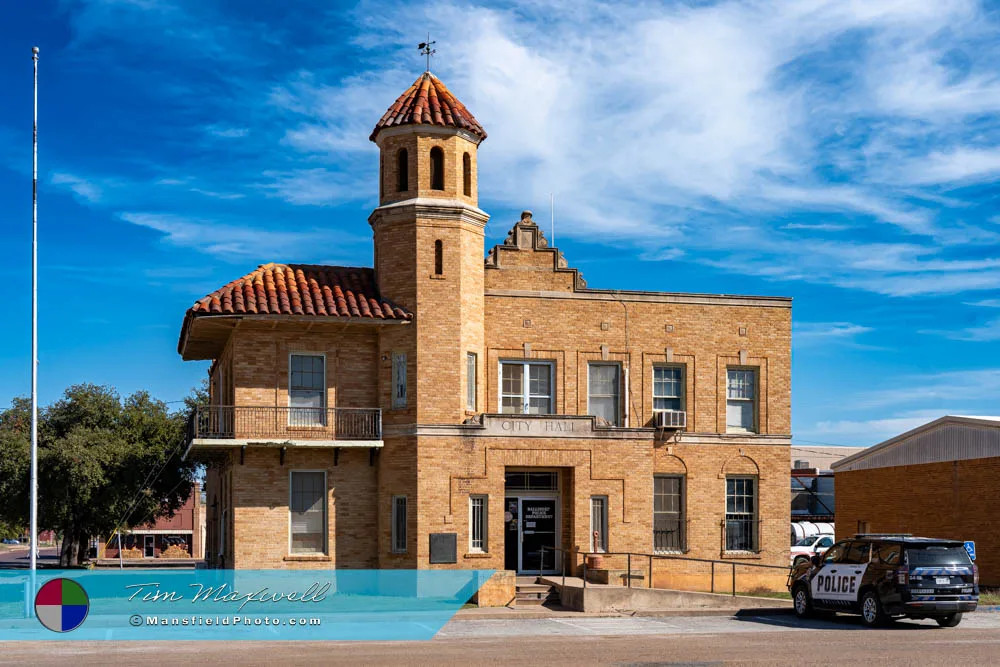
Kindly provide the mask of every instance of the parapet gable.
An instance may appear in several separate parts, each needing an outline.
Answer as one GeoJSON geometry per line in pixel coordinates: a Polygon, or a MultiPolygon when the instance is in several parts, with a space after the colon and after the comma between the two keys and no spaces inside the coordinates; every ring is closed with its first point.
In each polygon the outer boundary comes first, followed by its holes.
{"type": "Polygon", "coordinates": [[[485,263],[485,289],[561,291],[571,292],[586,289],[586,283],[578,270],[570,267],[562,253],[549,245],[542,231],[534,221],[530,211],[523,211],[520,219],[512,228],[503,243],[495,246],[489,251],[485,263]]]}

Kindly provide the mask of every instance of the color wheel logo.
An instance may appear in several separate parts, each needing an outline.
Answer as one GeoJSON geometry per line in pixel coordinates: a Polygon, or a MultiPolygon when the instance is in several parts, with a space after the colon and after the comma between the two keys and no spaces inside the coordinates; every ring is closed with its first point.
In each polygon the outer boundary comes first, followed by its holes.
{"type": "Polygon", "coordinates": [[[35,613],[41,624],[50,630],[57,632],[69,632],[79,627],[87,617],[89,610],[89,598],[82,586],[73,580],[65,578],[58,578],[46,582],[39,590],[35,598],[35,613]]]}

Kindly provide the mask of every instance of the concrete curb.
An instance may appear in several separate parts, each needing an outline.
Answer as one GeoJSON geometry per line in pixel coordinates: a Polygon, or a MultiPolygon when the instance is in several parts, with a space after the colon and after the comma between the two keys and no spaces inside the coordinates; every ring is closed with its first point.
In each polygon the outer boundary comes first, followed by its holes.
{"type": "Polygon", "coordinates": [[[570,610],[549,610],[541,611],[525,609],[504,608],[463,609],[457,612],[452,620],[461,621],[484,620],[554,619],[567,618],[615,618],[668,617],[731,617],[738,618],[794,614],[794,609],[784,607],[735,609],[718,608],[714,609],[675,609],[593,612],[582,612],[570,610]]]}

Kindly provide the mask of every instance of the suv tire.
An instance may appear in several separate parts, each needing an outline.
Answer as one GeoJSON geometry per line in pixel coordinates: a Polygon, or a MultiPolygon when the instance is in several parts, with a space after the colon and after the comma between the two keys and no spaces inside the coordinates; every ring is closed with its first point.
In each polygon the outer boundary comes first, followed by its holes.
{"type": "Polygon", "coordinates": [[[860,606],[862,621],[864,625],[871,628],[883,626],[887,624],[888,618],[884,611],[881,603],[877,594],[874,590],[868,590],[862,596],[860,606]]]}
{"type": "Polygon", "coordinates": [[[962,621],[963,614],[959,612],[947,615],[947,616],[935,618],[935,619],[939,626],[944,627],[956,627],[962,621]]]}
{"type": "Polygon", "coordinates": [[[792,593],[794,610],[796,615],[802,619],[810,618],[814,616],[814,612],[812,603],[808,588],[802,583],[795,586],[792,593]]]}

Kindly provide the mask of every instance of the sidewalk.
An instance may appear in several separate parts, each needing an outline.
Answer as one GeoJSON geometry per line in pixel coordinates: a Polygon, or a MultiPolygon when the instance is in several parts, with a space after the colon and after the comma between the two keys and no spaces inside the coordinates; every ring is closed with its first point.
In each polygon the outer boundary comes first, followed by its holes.
{"type": "Polygon", "coordinates": [[[495,620],[577,618],[622,618],[645,617],[705,617],[709,616],[730,617],[786,615],[795,612],[789,607],[761,608],[748,609],[730,608],[696,609],[688,608],[624,611],[580,612],[559,607],[536,606],[538,607],[489,607],[460,609],[452,619],[456,621],[475,620],[495,620]]]}

